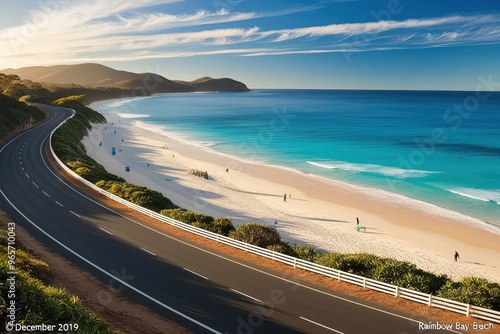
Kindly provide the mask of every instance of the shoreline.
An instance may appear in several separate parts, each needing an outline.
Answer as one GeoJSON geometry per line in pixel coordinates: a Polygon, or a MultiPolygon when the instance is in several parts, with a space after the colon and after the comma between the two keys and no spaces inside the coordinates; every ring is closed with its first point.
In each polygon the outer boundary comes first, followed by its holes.
{"type": "MultiPolygon", "coordinates": [[[[366,252],[411,262],[423,269],[441,274],[446,274],[455,279],[470,275],[484,277],[500,283],[500,235],[466,223],[462,219],[430,215],[425,209],[411,208],[404,201],[404,196],[394,194],[402,200],[395,203],[393,198],[380,198],[365,193],[363,188],[290,169],[238,160],[234,157],[218,153],[209,147],[195,146],[188,141],[169,137],[166,132],[158,133],[136,125],[137,119],[120,117],[115,114],[105,114],[109,122],[104,131],[104,125],[97,125],[83,141],[89,155],[100,163],[110,172],[123,177],[130,182],[140,184],[162,192],[176,204],[184,208],[216,216],[230,217],[236,225],[251,221],[270,226],[277,220],[277,227],[284,240],[303,245],[308,245],[323,251],[366,252]],[[208,181],[186,174],[190,168],[206,170],[212,178],[208,181]],[[368,231],[358,233],[354,229],[357,216],[368,231]],[[462,257],[459,263],[453,263],[453,254],[456,249],[462,257]],[[110,147],[123,150],[115,156],[111,155],[110,147]],[[130,173],[124,171],[124,164],[132,168],[130,173]],[[284,193],[293,195],[284,202],[284,193]]],[[[95,104],[91,104],[91,108],[98,109],[95,104]]]]}
{"type": "MultiPolygon", "coordinates": [[[[407,194],[395,192],[389,189],[379,188],[375,185],[361,184],[348,180],[330,178],[330,177],[310,171],[303,170],[292,167],[287,167],[282,164],[261,160],[255,157],[251,158],[244,158],[231,151],[227,152],[222,152],[212,148],[218,144],[199,140],[194,140],[189,137],[189,133],[181,132],[177,132],[171,129],[166,129],[160,125],[153,124],[149,124],[142,119],[147,119],[149,115],[134,113],[134,101],[137,100],[158,97],[171,94],[169,93],[141,97],[114,99],[116,102],[115,107],[123,107],[123,104],[131,103],[124,108],[132,113],[117,113],[116,115],[136,122],[136,126],[149,130],[181,142],[187,144],[195,146],[202,150],[227,157],[229,159],[256,165],[277,168],[320,179],[335,186],[345,187],[350,191],[369,193],[378,200],[395,202],[399,205],[412,209],[419,210],[425,212],[431,212],[433,216],[439,217],[445,220],[451,220],[472,226],[487,230],[489,232],[500,235],[500,221],[490,222],[488,219],[480,218],[460,209],[435,204],[427,199],[423,198],[415,198],[407,194]]],[[[105,104],[110,100],[93,102],[91,106],[97,109],[100,104],[105,104]]],[[[458,193],[452,190],[446,189],[442,189],[451,193],[458,193]]],[[[460,194],[460,196],[471,197],[471,196],[460,194]]]]}
{"type": "Polygon", "coordinates": [[[330,184],[334,187],[344,187],[348,192],[366,193],[370,193],[370,197],[380,201],[394,201],[398,204],[412,210],[427,212],[431,211],[433,216],[455,221],[458,223],[468,225],[472,227],[482,229],[494,234],[500,235],[500,227],[464,213],[457,211],[418,199],[412,198],[405,195],[378,188],[350,183],[346,181],[333,179],[324,176],[303,171],[290,167],[268,163],[264,161],[255,161],[243,158],[233,154],[217,151],[212,148],[213,145],[208,145],[204,142],[190,140],[181,134],[172,133],[162,128],[161,126],[148,124],[140,120],[147,117],[132,117],[123,117],[120,113],[116,115],[134,122],[134,126],[142,129],[188,145],[193,146],[209,153],[219,155],[233,161],[254,165],[258,167],[273,168],[320,180],[321,182],[330,184]]]}

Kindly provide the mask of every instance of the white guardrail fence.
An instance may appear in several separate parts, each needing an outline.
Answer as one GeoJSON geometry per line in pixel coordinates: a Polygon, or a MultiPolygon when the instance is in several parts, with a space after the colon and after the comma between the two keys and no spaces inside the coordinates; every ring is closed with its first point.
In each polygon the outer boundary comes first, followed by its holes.
{"type": "MultiPolygon", "coordinates": [[[[500,312],[447,299],[381,282],[345,272],[324,266],[249,244],[208,231],[170,218],[127,201],[108,192],[98,187],[76,174],[63,163],[59,159],[54,152],[51,145],[51,152],[58,164],[71,175],[86,185],[111,199],[139,212],[165,223],[197,235],[255,254],[301,269],[316,273],[342,281],[402,298],[433,307],[448,310],[453,312],[480,319],[497,323],[500,323],[500,312]]],[[[65,123],[63,121],[54,131],[60,126],[65,123]]],[[[52,133],[50,139],[50,143],[52,143],[52,133]]]]}

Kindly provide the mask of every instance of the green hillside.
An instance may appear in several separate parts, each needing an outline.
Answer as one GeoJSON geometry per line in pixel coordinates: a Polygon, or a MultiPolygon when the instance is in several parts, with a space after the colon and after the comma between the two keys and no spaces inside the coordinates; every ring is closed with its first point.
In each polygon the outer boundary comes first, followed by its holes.
{"type": "Polygon", "coordinates": [[[27,128],[37,123],[45,118],[45,113],[37,108],[35,107],[29,106],[22,102],[20,102],[15,99],[0,93],[0,140],[4,140],[7,136],[27,128]]]}

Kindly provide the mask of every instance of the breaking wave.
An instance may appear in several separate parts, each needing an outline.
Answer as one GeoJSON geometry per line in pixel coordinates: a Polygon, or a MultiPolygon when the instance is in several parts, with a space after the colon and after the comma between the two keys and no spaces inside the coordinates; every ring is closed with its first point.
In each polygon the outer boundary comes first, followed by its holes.
{"type": "Polygon", "coordinates": [[[389,167],[380,165],[370,164],[357,164],[345,162],[333,161],[316,162],[310,161],[306,162],[310,164],[319,167],[329,169],[335,169],[354,172],[365,173],[370,173],[377,174],[399,178],[418,178],[422,177],[439,172],[411,169],[403,169],[395,167],[389,167]]]}
{"type": "Polygon", "coordinates": [[[456,188],[454,189],[446,189],[450,192],[458,195],[485,202],[494,202],[500,205],[500,189],[496,190],[486,190],[470,188],[456,188]]]}
{"type": "Polygon", "coordinates": [[[151,116],[147,114],[140,114],[122,113],[115,114],[122,118],[134,119],[137,118],[146,118],[151,116]]]}

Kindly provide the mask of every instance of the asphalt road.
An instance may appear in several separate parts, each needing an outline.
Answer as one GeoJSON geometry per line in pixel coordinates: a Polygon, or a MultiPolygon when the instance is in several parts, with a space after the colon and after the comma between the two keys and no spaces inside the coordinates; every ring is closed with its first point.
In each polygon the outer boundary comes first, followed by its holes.
{"type": "MultiPolygon", "coordinates": [[[[279,273],[259,268],[194,246],[118,214],[87,197],[68,185],[47,162],[48,135],[57,125],[72,113],[68,109],[46,106],[51,115],[46,122],[21,134],[0,148],[0,203],[16,222],[24,227],[46,245],[97,277],[110,286],[118,289],[131,298],[196,333],[344,333],[355,334],[392,333],[396,334],[421,333],[417,320],[369,305],[364,305],[359,301],[295,281],[279,273]]],[[[111,303],[108,292],[96,291],[95,298],[111,303]]],[[[424,333],[444,333],[427,329],[424,333]]]]}

